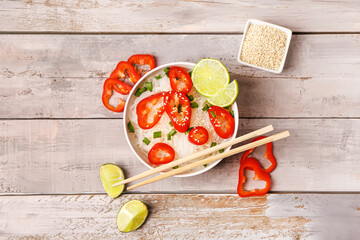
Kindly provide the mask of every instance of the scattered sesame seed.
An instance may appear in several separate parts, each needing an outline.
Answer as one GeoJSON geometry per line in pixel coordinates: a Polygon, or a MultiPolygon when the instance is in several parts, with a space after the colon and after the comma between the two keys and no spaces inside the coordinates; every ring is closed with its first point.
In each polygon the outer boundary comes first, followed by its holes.
{"type": "Polygon", "coordinates": [[[240,56],[240,60],[247,63],[261,67],[277,71],[280,67],[285,54],[287,37],[286,33],[276,28],[271,27],[267,25],[255,24],[251,24],[248,29],[244,39],[242,47],[240,56]]]}

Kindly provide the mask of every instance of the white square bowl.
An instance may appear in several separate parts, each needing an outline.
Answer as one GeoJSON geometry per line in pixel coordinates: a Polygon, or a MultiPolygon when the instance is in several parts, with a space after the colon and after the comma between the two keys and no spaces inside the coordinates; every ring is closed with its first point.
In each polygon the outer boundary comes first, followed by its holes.
{"type": "Polygon", "coordinates": [[[252,67],[266,71],[278,74],[282,72],[284,67],[291,39],[292,33],[293,32],[289,29],[276,25],[262,21],[253,19],[249,19],[246,24],[239,51],[237,59],[238,62],[244,65],[252,67]],[[280,30],[286,33],[287,37],[285,52],[279,69],[277,71],[261,67],[245,62],[240,59],[243,43],[250,25],[253,24],[266,25],[280,30]]]}

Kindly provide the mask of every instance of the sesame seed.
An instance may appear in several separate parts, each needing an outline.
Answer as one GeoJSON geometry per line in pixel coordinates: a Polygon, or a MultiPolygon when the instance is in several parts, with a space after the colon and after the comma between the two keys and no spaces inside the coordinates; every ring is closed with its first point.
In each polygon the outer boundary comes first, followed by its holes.
{"type": "Polygon", "coordinates": [[[251,24],[249,27],[244,39],[242,48],[240,56],[240,60],[247,63],[261,67],[277,71],[280,67],[285,54],[287,37],[286,33],[276,28],[265,25],[257,24],[251,24]]]}

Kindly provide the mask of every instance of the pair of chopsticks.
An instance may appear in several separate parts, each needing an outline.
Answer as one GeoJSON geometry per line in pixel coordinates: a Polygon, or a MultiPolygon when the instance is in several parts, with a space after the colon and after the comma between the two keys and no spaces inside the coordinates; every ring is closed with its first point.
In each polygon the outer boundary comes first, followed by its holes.
{"type": "MultiPolygon", "coordinates": [[[[126,189],[129,190],[151,183],[188,171],[196,167],[211,163],[223,158],[225,158],[256,147],[288,137],[290,135],[289,131],[285,131],[268,137],[224,152],[219,154],[214,155],[209,157],[172,170],[156,176],[131,186],[126,189]]],[[[132,182],[152,175],[166,170],[174,167],[188,162],[195,159],[198,159],[207,155],[236,144],[253,138],[264,134],[274,130],[272,125],[268,126],[260,129],[239,137],[207,149],[185,157],[160,166],[150,170],[144,172],[135,176],[124,180],[112,185],[112,187],[132,182]]]]}

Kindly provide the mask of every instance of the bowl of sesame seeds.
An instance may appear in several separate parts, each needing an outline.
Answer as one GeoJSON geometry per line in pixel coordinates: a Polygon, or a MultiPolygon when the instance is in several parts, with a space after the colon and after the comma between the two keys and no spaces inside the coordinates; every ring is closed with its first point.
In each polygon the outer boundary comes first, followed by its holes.
{"type": "Polygon", "coordinates": [[[281,73],[284,67],[287,54],[289,47],[292,34],[291,30],[280,26],[254,19],[248,19],[244,32],[238,56],[238,62],[247,66],[256,68],[275,73],[281,73]]]}

